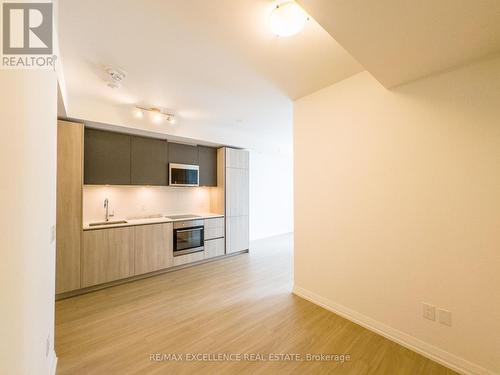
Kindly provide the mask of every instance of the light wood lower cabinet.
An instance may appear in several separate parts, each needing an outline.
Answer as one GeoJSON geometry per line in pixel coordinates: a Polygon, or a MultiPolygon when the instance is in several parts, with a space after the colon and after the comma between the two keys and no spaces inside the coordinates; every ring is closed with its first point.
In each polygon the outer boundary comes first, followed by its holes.
{"type": "Polygon", "coordinates": [[[224,219],[225,218],[221,217],[219,218],[215,218],[205,219],[204,222],[204,236],[205,240],[210,240],[212,239],[224,237],[224,219]]]}
{"type": "Polygon", "coordinates": [[[119,228],[94,230],[85,231],[83,237],[84,241],[82,261],[82,287],[87,287],[120,279],[129,277],[134,275],[134,227],[119,228]]]}
{"type": "Polygon", "coordinates": [[[211,258],[224,255],[225,253],[225,242],[224,238],[217,238],[219,239],[214,239],[205,241],[204,244],[205,259],[211,258]]]}
{"type": "Polygon", "coordinates": [[[249,216],[235,216],[233,217],[226,217],[226,253],[233,253],[249,249],[249,216]]]}
{"type": "Polygon", "coordinates": [[[167,268],[173,266],[173,252],[172,243],[173,223],[162,224],[146,225],[134,227],[135,233],[135,239],[134,243],[135,253],[135,275],[138,275],[167,268]]]}
{"type": "MultiPolygon", "coordinates": [[[[207,230],[214,230],[209,236],[217,236],[217,238],[204,240],[205,251],[173,257],[173,223],[168,223],[144,225],[116,228],[88,230],[83,232],[83,246],[81,272],[81,287],[84,288],[113,281],[199,261],[225,255],[224,218],[213,218],[205,220],[207,230]]],[[[244,247],[244,242],[237,238],[233,238],[236,248],[244,247]]],[[[237,224],[240,233],[240,226],[244,228],[248,226],[248,218],[245,223],[237,224]]]]}
{"type": "Polygon", "coordinates": [[[199,252],[177,256],[173,258],[173,262],[174,266],[177,266],[194,262],[199,261],[205,259],[205,254],[204,250],[199,252]]]}

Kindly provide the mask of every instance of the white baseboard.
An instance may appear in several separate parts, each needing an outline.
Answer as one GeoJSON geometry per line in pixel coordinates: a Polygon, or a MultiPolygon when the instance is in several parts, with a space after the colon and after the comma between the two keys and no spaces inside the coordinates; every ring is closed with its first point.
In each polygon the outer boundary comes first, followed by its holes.
{"type": "Polygon", "coordinates": [[[50,365],[49,370],[49,375],[56,375],[57,365],[57,363],[58,359],[54,350],[52,350],[51,354],[50,352],[50,357],[49,361],[50,365]]]}
{"type": "Polygon", "coordinates": [[[338,304],[315,293],[300,287],[294,286],[293,293],[298,296],[305,299],[353,322],[407,348],[420,354],[457,372],[468,375],[495,375],[495,373],[489,370],[425,342],[415,337],[395,329],[360,313],[338,304]]]}

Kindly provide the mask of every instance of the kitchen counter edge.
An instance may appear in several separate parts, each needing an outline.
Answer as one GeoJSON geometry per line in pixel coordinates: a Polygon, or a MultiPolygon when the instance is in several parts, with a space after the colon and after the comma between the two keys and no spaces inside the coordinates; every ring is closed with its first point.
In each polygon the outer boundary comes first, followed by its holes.
{"type": "Polygon", "coordinates": [[[86,231],[102,229],[106,229],[135,226],[157,224],[185,221],[200,220],[225,217],[223,214],[199,214],[197,218],[171,219],[167,217],[148,219],[135,219],[127,220],[126,219],[127,223],[123,223],[108,225],[104,225],[94,226],[90,227],[88,222],[83,227],[83,231],[86,231]]]}

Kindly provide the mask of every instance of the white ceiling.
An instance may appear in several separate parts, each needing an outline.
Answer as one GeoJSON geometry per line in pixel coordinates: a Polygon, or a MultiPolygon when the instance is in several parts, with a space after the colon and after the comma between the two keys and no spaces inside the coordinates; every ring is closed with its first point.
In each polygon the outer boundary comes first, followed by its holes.
{"type": "Polygon", "coordinates": [[[388,88],[481,58],[500,50],[500,0],[296,0],[313,16],[302,33],[290,38],[277,38],[269,31],[269,13],[280,0],[62,0],[59,4],[59,41],[66,86],[68,116],[213,142],[254,148],[264,144],[276,150],[287,148],[290,152],[292,141],[292,101],[366,69],[388,88]],[[175,112],[178,122],[174,125],[155,125],[145,119],[137,120],[131,114],[135,104],[156,106],[175,112]],[[121,88],[113,90],[106,86],[104,71],[106,64],[122,68],[129,74],[121,88]]]}
{"type": "Polygon", "coordinates": [[[297,0],[319,23],[377,79],[388,88],[458,66],[492,54],[500,50],[500,0],[376,0],[372,1],[360,0],[297,0]]]}
{"type": "Polygon", "coordinates": [[[271,34],[268,23],[269,13],[277,1],[261,0],[122,0],[61,0],[59,4],[59,40],[67,93],[67,116],[199,138],[221,143],[228,142],[245,146],[266,140],[291,145],[292,133],[292,100],[303,96],[364,70],[336,41],[312,19],[301,34],[290,38],[277,38],[271,34]],[[132,117],[131,110],[134,104],[152,105],[171,110],[178,115],[176,125],[154,125],[145,120],[137,120],[132,117]],[[103,68],[106,64],[124,68],[128,75],[121,89],[109,89],[104,82],[103,68]]]}

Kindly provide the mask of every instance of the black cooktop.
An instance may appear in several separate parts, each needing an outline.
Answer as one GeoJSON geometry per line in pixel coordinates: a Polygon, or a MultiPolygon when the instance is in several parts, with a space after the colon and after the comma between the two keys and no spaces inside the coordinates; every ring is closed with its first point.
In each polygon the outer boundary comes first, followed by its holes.
{"type": "Polygon", "coordinates": [[[173,219],[187,219],[198,218],[201,216],[195,215],[191,215],[187,214],[189,215],[171,215],[167,216],[168,218],[173,219]]]}

